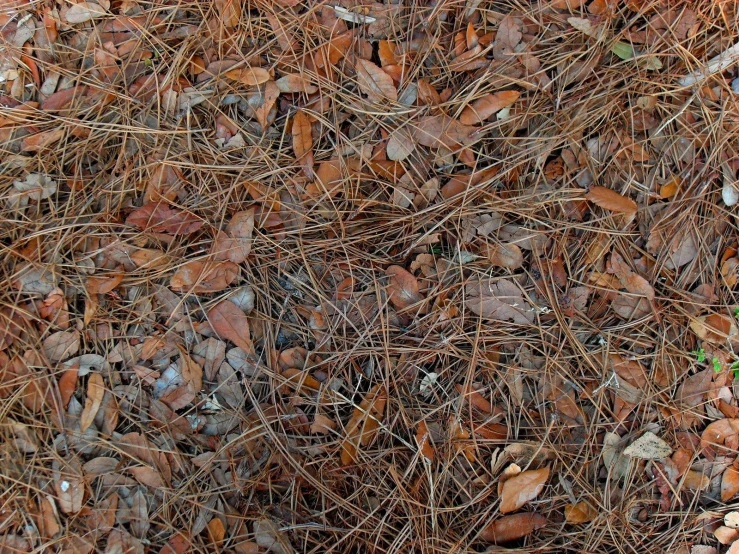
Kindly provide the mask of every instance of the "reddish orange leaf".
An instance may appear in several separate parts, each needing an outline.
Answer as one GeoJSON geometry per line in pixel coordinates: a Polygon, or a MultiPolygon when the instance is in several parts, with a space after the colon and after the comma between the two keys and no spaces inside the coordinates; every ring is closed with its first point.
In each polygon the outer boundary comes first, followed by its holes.
{"type": "Polygon", "coordinates": [[[249,320],[241,309],[228,299],[220,302],[208,311],[207,318],[212,328],[219,336],[232,342],[237,346],[249,353],[253,353],[254,349],[250,335],[249,320]]]}
{"type": "Polygon", "coordinates": [[[500,512],[504,514],[516,511],[529,501],[536,498],[542,491],[549,476],[550,471],[549,466],[541,469],[525,471],[505,481],[502,488],[501,495],[501,499],[500,512]]]}
{"type": "Polygon", "coordinates": [[[479,99],[474,101],[462,111],[459,118],[460,122],[466,125],[476,125],[483,122],[497,112],[511,105],[519,98],[520,94],[518,91],[501,91],[492,94],[488,94],[479,99]]]}
{"type": "Polygon", "coordinates": [[[432,446],[431,447],[429,432],[425,421],[421,420],[418,424],[417,428],[416,441],[423,456],[429,461],[433,461],[434,457],[434,450],[432,446]]]}
{"type": "Polygon", "coordinates": [[[346,439],[342,442],[341,461],[343,465],[349,465],[355,462],[359,446],[368,446],[375,437],[383,419],[387,398],[385,387],[377,383],[365,396],[359,407],[355,409],[351,418],[346,427],[346,439]]]}
{"type": "Polygon", "coordinates": [[[293,117],[292,129],[293,149],[296,158],[298,162],[303,168],[304,172],[309,178],[313,178],[313,154],[312,150],[313,146],[312,129],[311,123],[309,118],[302,110],[298,110],[293,117]]]}
{"type": "Polygon", "coordinates": [[[602,208],[610,211],[629,214],[635,214],[637,211],[637,204],[632,200],[608,188],[600,186],[592,186],[589,191],[585,196],[585,198],[602,208]]]}
{"type": "Polygon", "coordinates": [[[423,296],[419,292],[419,287],[417,279],[410,273],[401,267],[396,265],[388,267],[386,271],[387,276],[389,277],[388,292],[391,303],[398,309],[404,309],[423,300],[423,296]]]}
{"type": "Polygon", "coordinates": [[[530,512],[526,512],[518,514],[511,515],[500,518],[494,521],[480,533],[480,539],[498,544],[512,541],[523,537],[547,525],[548,521],[545,517],[539,514],[530,512]]]}
{"type": "Polygon", "coordinates": [[[132,212],[126,220],[126,223],[145,231],[166,233],[175,235],[182,234],[188,234],[196,231],[202,227],[203,223],[201,219],[190,213],[171,208],[164,204],[151,202],[146,204],[132,212]]]}

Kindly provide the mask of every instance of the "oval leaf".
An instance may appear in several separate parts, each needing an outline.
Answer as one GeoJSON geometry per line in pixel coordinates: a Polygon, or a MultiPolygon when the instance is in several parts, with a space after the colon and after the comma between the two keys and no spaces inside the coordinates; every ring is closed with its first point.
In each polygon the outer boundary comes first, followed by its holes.
{"type": "Polygon", "coordinates": [[[629,214],[635,214],[637,211],[637,204],[632,200],[608,188],[600,186],[592,186],[589,191],[585,196],[585,198],[602,208],[610,211],[629,214]]]}
{"type": "Polygon", "coordinates": [[[385,98],[396,102],[398,98],[397,90],[394,85],[392,78],[378,66],[371,62],[360,58],[357,60],[356,69],[359,88],[362,92],[368,96],[370,100],[378,100],[385,98]]]}
{"type": "Polygon", "coordinates": [[[488,94],[473,102],[460,113],[459,121],[463,124],[468,125],[476,125],[483,122],[498,111],[511,105],[519,98],[520,94],[518,91],[502,91],[488,94]]]}
{"type": "Polygon", "coordinates": [[[504,514],[516,511],[529,501],[536,498],[543,489],[550,473],[549,466],[541,469],[525,471],[505,481],[500,495],[501,499],[500,512],[504,514]]]}

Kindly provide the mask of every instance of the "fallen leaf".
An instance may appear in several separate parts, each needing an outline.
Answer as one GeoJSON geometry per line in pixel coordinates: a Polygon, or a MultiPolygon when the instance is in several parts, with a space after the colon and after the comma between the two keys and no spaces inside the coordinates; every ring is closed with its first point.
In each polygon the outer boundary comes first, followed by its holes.
{"type": "Polygon", "coordinates": [[[328,417],[321,414],[316,414],[314,417],[314,421],[310,428],[310,432],[314,434],[330,434],[336,430],[337,425],[335,421],[328,417]]]}
{"type": "Polygon", "coordinates": [[[98,373],[92,373],[89,378],[84,408],[80,417],[80,430],[83,432],[88,429],[93,422],[103,400],[105,392],[105,387],[102,375],[98,373]]]}
{"type": "Polygon", "coordinates": [[[535,531],[544,527],[549,523],[545,517],[537,513],[529,512],[526,512],[517,514],[505,516],[495,520],[480,533],[480,539],[489,542],[499,544],[508,542],[519,539],[528,535],[535,531]]]}
{"type": "Polygon", "coordinates": [[[293,150],[297,161],[304,169],[304,171],[310,179],[313,175],[313,154],[312,150],[313,146],[312,129],[311,123],[308,117],[302,110],[298,110],[293,117],[292,130],[293,150]]]}
{"type": "Polygon", "coordinates": [[[589,191],[585,196],[585,198],[602,208],[610,211],[629,214],[635,214],[637,211],[637,204],[632,200],[608,188],[600,186],[592,186],[589,191]]]}
{"type": "Polygon", "coordinates": [[[21,145],[21,151],[28,152],[36,152],[48,149],[50,147],[61,140],[64,137],[65,131],[62,127],[61,129],[54,129],[47,131],[36,133],[28,136],[23,139],[21,145]]]}
{"type": "Polygon", "coordinates": [[[238,212],[233,215],[224,232],[219,233],[216,238],[211,249],[214,261],[228,261],[238,264],[242,263],[247,260],[252,247],[252,237],[254,226],[255,210],[252,208],[248,210],[238,212]]]}
{"type": "Polygon", "coordinates": [[[392,77],[375,64],[367,60],[359,58],[356,63],[355,69],[356,69],[358,85],[361,92],[367,95],[370,100],[377,101],[386,98],[392,101],[397,101],[398,97],[397,89],[394,85],[392,77]]]}
{"type": "Polygon", "coordinates": [[[469,146],[478,140],[477,134],[478,130],[476,127],[465,125],[446,115],[442,114],[434,116],[428,116],[420,120],[415,129],[415,137],[417,142],[424,146],[436,148],[444,147],[454,151],[459,149],[464,146],[469,146]]]}
{"type": "Polygon", "coordinates": [[[598,514],[597,510],[588,503],[584,501],[582,501],[575,504],[566,504],[564,512],[566,521],[571,524],[579,524],[592,521],[598,514]]]}
{"type": "Polygon", "coordinates": [[[346,437],[342,443],[341,458],[342,465],[349,465],[356,462],[358,449],[361,446],[367,446],[373,441],[381,424],[387,400],[387,394],[383,385],[375,384],[365,396],[358,407],[354,409],[352,416],[345,428],[346,437]]]}
{"type": "Polygon", "coordinates": [[[126,469],[126,472],[130,473],[139,483],[154,489],[159,489],[165,486],[165,484],[161,476],[157,470],[151,467],[145,466],[134,466],[126,469]]]}
{"type": "Polygon", "coordinates": [[[389,278],[388,287],[388,293],[390,301],[396,308],[401,310],[418,303],[422,301],[423,297],[420,293],[417,279],[410,273],[401,267],[394,265],[386,269],[386,274],[389,278]]]}
{"type": "MultiPolygon", "coordinates": [[[[723,473],[721,483],[721,497],[722,501],[727,502],[739,494],[739,471],[733,467],[729,466],[723,473]]],[[[738,524],[735,528],[739,528],[739,512],[732,512],[738,514],[737,519],[738,524]]]]}
{"type": "Polygon", "coordinates": [[[724,447],[723,451],[734,451],[739,449],[739,419],[730,419],[728,418],[715,421],[706,426],[701,436],[701,449],[707,449],[720,450],[716,447],[724,447]]]}
{"type": "Polygon", "coordinates": [[[234,281],[239,274],[239,266],[229,261],[216,262],[204,261],[192,261],[180,266],[170,280],[170,287],[177,291],[185,291],[196,294],[216,292],[226,289],[234,281]]]}
{"type": "Polygon", "coordinates": [[[301,74],[288,74],[275,81],[276,85],[280,92],[287,93],[295,93],[302,92],[308,94],[316,93],[318,89],[315,85],[311,84],[307,77],[301,74]]]}
{"type": "Polygon", "coordinates": [[[422,455],[430,462],[434,460],[434,450],[430,442],[430,435],[425,421],[421,420],[417,425],[416,442],[422,455]]]}
{"type": "Polygon", "coordinates": [[[474,101],[462,111],[459,117],[459,121],[465,125],[476,125],[482,123],[487,119],[502,109],[511,105],[519,98],[520,94],[518,91],[501,91],[494,93],[488,94],[474,101]]]}
{"type": "Polygon", "coordinates": [[[220,302],[208,311],[207,318],[212,328],[221,338],[229,340],[237,346],[249,353],[253,353],[254,349],[250,335],[249,320],[240,308],[228,299],[220,302]]]}
{"type": "Polygon", "coordinates": [[[411,132],[405,129],[401,128],[392,133],[388,139],[386,150],[388,159],[395,161],[400,161],[406,159],[414,151],[415,146],[411,132]]]}
{"type": "Polygon", "coordinates": [[[714,535],[719,542],[724,545],[730,545],[735,542],[739,541],[739,529],[733,529],[729,527],[725,526],[721,526],[716,529],[713,532],[714,535]]]}
{"type": "Polygon", "coordinates": [[[171,208],[164,204],[151,202],[145,204],[131,213],[126,220],[126,223],[148,232],[157,232],[173,234],[173,235],[193,233],[202,227],[203,223],[201,219],[190,213],[171,208]]]}
{"type": "MultiPolygon", "coordinates": [[[[710,485],[710,478],[701,472],[690,470],[688,470],[682,482],[684,487],[689,490],[698,491],[705,491],[710,485]]],[[[722,483],[722,495],[723,493],[723,481],[722,483]]]]}
{"type": "Polygon", "coordinates": [[[254,522],[254,534],[257,545],[268,550],[276,554],[293,554],[293,550],[286,538],[279,530],[278,526],[270,519],[261,519],[254,522]]]}
{"type": "Polygon", "coordinates": [[[690,320],[690,327],[700,339],[709,343],[719,345],[724,344],[727,340],[736,337],[739,332],[736,325],[732,319],[727,316],[719,314],[712,314],[695,318],[690,320]]]}
{"type": "Polygon", "coordinates": [[[250,86],[256,86],[271,80],[271,75],[268,70],[260,67],[246,67],[238,69],[230,70],[225,73],[226,77],[239,81],[245,85],[250,86]]]}
{"type": "Polygon", "coordinates": [[[58,362],[64,359],[74,356],[78,352],[80,344],[80,332],[76,331],[59,331],[48,336],[44,341],[42,347],[47,358],[52,362],[58,362]]]}
{"type": "Polygon", "coordinates": [[[103,17],[107,14],[106,10],[96,3],[90,2],[81,2],[71,5],[65,14],[65,18],[68,23],[75,24],[83,23],[95,18],[103,17]]]}
{"type": "Polygon", "coordinates": [[[650,431],[648,431],[624,449],[624,454],[631,457],[648,460],[659,460],[668,457],[672,452],[672,448],[663,440],[650,431]]]}
{"type": "Polygon", "coordinates": [[[474,278],[465,286],[466,302],[467,307],[475,314],[483,317],[501,321],[512,321],[519,324],[526,324],[533,323],[536,318],[534,310],[524,298],[518,286],[512,281],[505,279],[484,279],[474,278]]]}
{"type": "Polygon", "coordinates": [[[525,471],[506,480],[503,486],[500,496],[501,500],[500,511],[503,515],[517,510],[523,506],[529,501],[535,499],[543,490],[550,473],[550,469],[548,466],[542,469],[525,471]]]}
{"type": "Polygon", "coordinates": [[[60,510],[67,515],[72,515],[78,513],[82,508],[84,498],[85,488],[82,476],[82,468],[80,462],[76,457],[69,460],[55,461],[53,465],[53,471],[54,489],[56,493],[56,499],[60,510]]]}

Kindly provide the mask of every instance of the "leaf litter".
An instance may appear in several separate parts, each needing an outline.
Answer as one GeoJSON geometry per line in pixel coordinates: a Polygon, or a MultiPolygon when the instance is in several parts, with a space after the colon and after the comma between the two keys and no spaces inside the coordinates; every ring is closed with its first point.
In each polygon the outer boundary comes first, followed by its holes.
{"type": "Polygon", "coordinates": [[[689,554],[739,550],[737,515],[729,509],[739,496],[738,274],[736,111],[736,8],[732,3],[600,0],[421,2],[192,2],[86,1],[41,3],[16,0],[0,9],[0,151],[3,271],[7,282],[0,305],[0,551],[91,552],[468,552],[509,546],[536,552],[637,550],[689,554]]]}

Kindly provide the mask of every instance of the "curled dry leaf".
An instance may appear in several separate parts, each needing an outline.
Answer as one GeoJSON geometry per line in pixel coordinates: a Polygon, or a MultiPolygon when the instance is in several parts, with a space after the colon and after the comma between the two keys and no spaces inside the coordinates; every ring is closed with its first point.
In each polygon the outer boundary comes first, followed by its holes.
{"type": "Polygon", "coordinates": [[[250,333],[249,320],[240,308],[228,299],[220,302],[208,311],[207,318],[212,328],[221,338],[230,340],[238,347],[249,353],[254,353],[254,348],[251,340],[250,333]]]}
{"type": "Polygon", "coordinates": [[[308,94],[316,93],[318,89],[315,85],[311,84],[307,77],[301,74],[286,74],[275,82],[280,92],[287,93],[297,93],[302,92],[308,94]]]}
{"type": "Polygon", "coordinates": [[[588,503],[584,501],[582,501],[575,504],[567,504],[564,511],[566,520],[569,524],[579,524],[588,522],[593,520],[598,514],[597,510],[588,503]]]}
{"type": "Polygon", "coordinates": [[[465,125],[476,125],[481,123],[502,109],[511,105],[519,98],[520,94],[518,91],[502,91],[494,93],[488,94],[474,101],[462,111],[458,120],[465,125]]]}
{"type": "Polygon", "coordinates": [[[89,378],[84,408],[80,417],[80,430],[83,432],[88,429],[93,422],[103,400],[105,389],[103,378],[101,374],[97,373],[92,373],[89,378]]]}
{"type": "Polygon", "coordinates": [[[608,188],[600,186],[592,186],[585,196],[585,198],[602,208],[610,211],[629,214],[635,214],[637,211],[637,204],[632,200],[608,188]]]}
{"type": "Polygon", "coordinates": [[[369,445],[375,437],[382,421],[387,400],[387,393],[383,385],[376,384],[368,392],[358,407],[354,409],[352,416],[346,427],[346,437],[342,444],[341,457],[342,464],[346,466],[356,462],[358,447],[369,445]]]}
{"type": "Polygon", "coordinates": [[[360,91],[367,95],[370,100],[377,101],[386,98],[392,101],[397,101],[398,97],[397,89],[394,85],[392,77],[375,64],[367,60],[359,58],[355,66],[357,74],[357,78],[360,91]]]}
{"type": "Polygon", "coordinates": [[[503,321],[512,321],[519,324],[526,324],[535,322],[535,313],[531,305],[524,299],[520,289],[514,282],[506,279],[483,279],[475,278],[468,283],[465,288],[467,308],[475,314],[487,318],[503,321]]]}
{"type": "Polygon", "coordinates": [[[239,266],[229,261],[218,262],[202,261],[193,261],[185,264],[178,269],[170,280],[170,286],[173,290],[190,292],[195,294],[217,292],[225,289],[235,280],[239,273],[239,266]]]}
{"type": "Polygon", "coordinates": [[[430,442],[430,435],[426,424],[423,420],[418,423],[416,437],[416,442],[422,455],[430,462],[434,460],[434,450],[430,442]]]}
{"type": "Polygon", "coordinates": [[[480,538],[485,541],[500,544],[519,539],[547,525],[548,521],[545,517],[537,513],[531,512],[525,512],[517,514],[505,516],[495,520],[480,533],[480,538]]]}
{"type": "Polygon", "coordinates": [[[194,215],[190,213],[171,208],[165,204],[150,202],[135,210],[130,214],[126,220],[126,224],[134,226],[144,231],[166,233],[175,235],[182,234],[189,234],[196,231],[202,227],[203,221],[194,215]]]}
{"type": "Polygon", "coordinates": [[[387,276],[389,277],[388,292],[391,303],[398,309],[404,309],[417,303],[423,300],[423,296],[419,293],[419,287],[417,279],[410,273],[401,267],[394,265],[389,267],[386,271],[387,276]]]}

